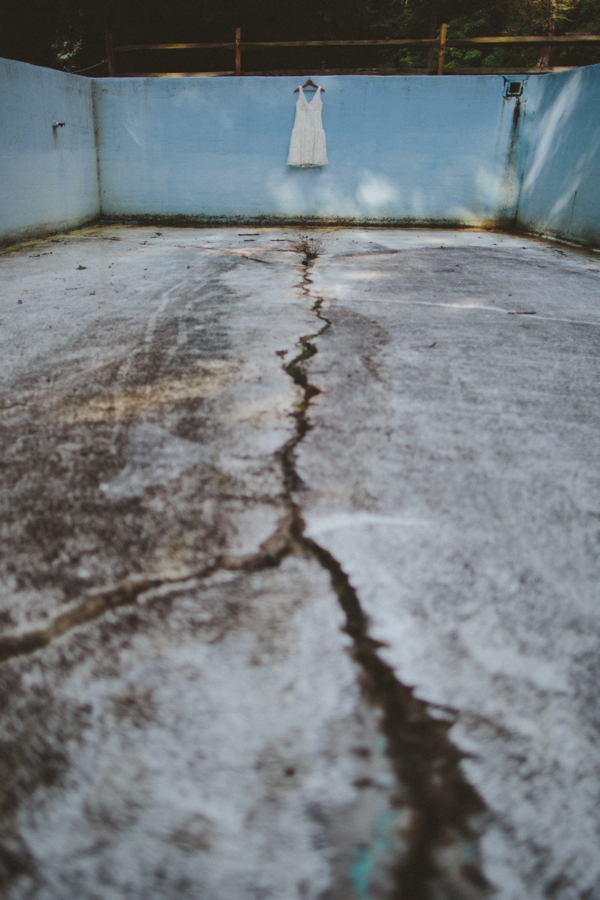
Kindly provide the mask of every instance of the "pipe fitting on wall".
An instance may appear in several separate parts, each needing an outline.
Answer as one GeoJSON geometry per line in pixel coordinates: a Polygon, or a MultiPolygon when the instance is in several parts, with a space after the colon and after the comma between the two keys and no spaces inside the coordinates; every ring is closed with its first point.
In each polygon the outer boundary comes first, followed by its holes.
{"type": "Polygon", "coordinates": [[[52,123],[52,128],[55,130],[61,127],[64,127],[66,123],[64,122],[60,122],[53,120],[52,123]]]}

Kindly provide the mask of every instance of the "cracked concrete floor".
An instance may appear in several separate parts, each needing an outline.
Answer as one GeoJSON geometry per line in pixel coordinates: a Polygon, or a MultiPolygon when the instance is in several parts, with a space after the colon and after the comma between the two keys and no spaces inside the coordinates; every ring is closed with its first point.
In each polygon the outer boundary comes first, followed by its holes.
{"type": "Polygon", "coordinates": [[[598,354],[600,338],[600,256],[518,237],[467,231],[188,229],[105,226],[12,248],[0,254],[0,478],[2,498],[0,885],[9,900],[161,898],[316,900],[600,898],[598,589],[600,521],[598,354]]]}

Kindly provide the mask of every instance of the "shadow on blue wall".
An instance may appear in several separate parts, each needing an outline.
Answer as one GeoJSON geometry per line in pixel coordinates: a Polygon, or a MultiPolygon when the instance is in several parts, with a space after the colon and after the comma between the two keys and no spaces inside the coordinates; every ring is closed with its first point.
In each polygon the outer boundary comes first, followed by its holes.
{"type": "Polygon", "coordinates": [[[526,154],[525,169],[518,210],[517,224],[524,229],[590,243],[600,243],[600,100],[600,65],[542,78],[538,87],[535,118],[532,123],[526,154]]]}

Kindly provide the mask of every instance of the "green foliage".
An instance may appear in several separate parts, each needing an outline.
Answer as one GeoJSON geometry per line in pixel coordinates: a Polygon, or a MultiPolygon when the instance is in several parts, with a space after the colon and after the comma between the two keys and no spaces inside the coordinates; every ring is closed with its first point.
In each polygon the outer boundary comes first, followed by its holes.
{"type": "MultiPolygon", "coordinates": [[[[435,38],[442,22],[448,23],[449,38],[468,37],[481,35],[560,34],[571,31],[600,33],[600,0],[305,0],[301,5],[294,0],[219,0],[118,0],[0,0],[0,55],[72,71],[95,64],[105,57],[104,30],[111,29],[119,42],[217,41],[231,40],[238,25],[245,40],[288,40],[417,37],[435,38]]],[[[396,50],[343,49],[249,52],[243,60],[252,70],[381,66],[419,68],[435,66],[435,51],[406,48],[396,50]]],[[[472,66],[535,65],[541,52],[539,48],[492,47],[463,50],[448,48],[446,59],[448,67],[472,66]]],[[[552,63],[558,64],[600,61],[599,52],[594,47],[553,48],[552,63]]],[[[220,51],[201,58],[185,51],[177,57],[179,66],[223,68],[228,52],[220,51]]],[[[153,61],[154,69],[173,67],[173,56],[158,55],[153,61]]],[[[131,60],[132,66],[148,66],[148,56],[131,60]]],[[[101,70],[89,74],[106,74],[101,70]]]]}

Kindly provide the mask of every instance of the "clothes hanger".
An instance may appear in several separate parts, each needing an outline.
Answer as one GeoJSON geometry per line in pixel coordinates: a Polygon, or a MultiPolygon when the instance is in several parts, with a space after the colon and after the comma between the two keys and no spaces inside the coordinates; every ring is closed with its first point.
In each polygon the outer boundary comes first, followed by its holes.
{"type": "MultiPolygon", "coordinates": [[[[309,87],[313,87],[317,89],[320,87],[316,84],[310,79],[308,79],[302,86],[302,88],[309,87]]],[[[296,88],[293,92],[299,92],[300,88],[296,88]]],[[[325,90],[326,89],[320,88],[320,89],[324,94],[325,90]]]]}

